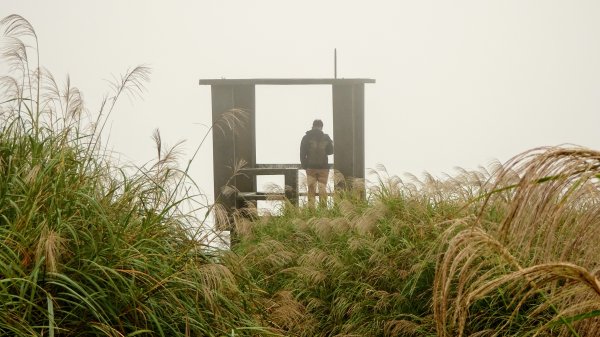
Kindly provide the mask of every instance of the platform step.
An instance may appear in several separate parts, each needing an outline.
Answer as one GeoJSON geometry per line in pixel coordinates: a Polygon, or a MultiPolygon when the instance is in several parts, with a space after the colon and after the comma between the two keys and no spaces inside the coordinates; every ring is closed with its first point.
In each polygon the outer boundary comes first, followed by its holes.
{"type": "Polygon", "coordinates": [[[285,193],[274,193],[252,192],[241,192],[239,193],[238,194],[238,199],[249,201],[254,200],[284,200],[287,198],[286,197],[285,193]]]}

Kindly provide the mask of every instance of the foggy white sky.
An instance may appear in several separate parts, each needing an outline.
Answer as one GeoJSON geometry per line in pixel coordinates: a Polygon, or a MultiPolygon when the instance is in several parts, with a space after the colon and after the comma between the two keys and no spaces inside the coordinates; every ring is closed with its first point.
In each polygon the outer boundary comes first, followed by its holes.
{"type": "MultiPolygon", "coordinates": [[[[73,83],[83,91],[90,112],[97,112],[102,95],[109,89],[105,80],[139,64],[151,65],[153,73],[143,100],[121,100],[110,122],[110,148],[139,165],[153,158],[152,131],[159,127],[164,141],[171,144],[186,139],[184,162],[189,158],[211,122],[210,86],[198,86],[199,78],[256,78],[267,77],[320,78],[333,76],[333,48],[338,49],[338,77],[376,78],[377,84],[366,84],[366,168],[384,164],[391,174],[453,173],[454,167],[473,169],[497,159],[503,161],[532,147],[570,143],[600,150],[600,1],[459,0],[379,1],[318,0],[158,1],[1,0],[0,15],[21,14],[36,28],[40,43],[41,63],[61,81],[69,74],[73,83]]],[[[299,140],[315,117],[325,120],[325,131],[331,133],[331,87],[258,87],[257,91],[258,157],[259,163],[298,162],[299,140]]],[[[212,142],[205,143],[192,167],[192,176],[209,196],[212,192],[212,142]]]]}

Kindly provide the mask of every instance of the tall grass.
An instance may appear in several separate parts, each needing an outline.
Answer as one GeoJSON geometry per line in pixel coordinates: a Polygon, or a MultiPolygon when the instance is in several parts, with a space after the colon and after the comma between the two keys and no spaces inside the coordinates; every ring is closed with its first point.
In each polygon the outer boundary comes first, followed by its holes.
{"type": "Polygon", "coordinates": [[[457,181],[441,182],[429,177],[422,182],[414,179],[405,182],[397,177],[391,177],[382,169],[373,172],[375,177],[369,200],[349,197],[345,193],[336,195],[333,208],[312,210],[285,206],[280,217],[264,217],[254,220],[238,217],[235,228],[241,239],[225,258],[226,263],[236,275],[244,275],[238,283],[258,286],[263,292],[258,295],[263,321],[275,331],[286,336],[435,336],[435,325],[431,309],[432,287],[435,270],[435,256],[429,252],[448,223],[467,215],[465,195],[469,193],[456,191],[457,181]]]}
{"type": "Polygon", "coordinates": [[[411,175],[406,180],[388,176],[383,166],[372,172],[375,178],[367,201],[346,196],[337,196],[332,209],[308,210],[285,206],[281,216],[250,220],[240,217],[235,221],[241,241],[225,259],[241,284],[255,285],[263,291],[257,294],[263,321],[275,331],[287,336],[597,336],[598,330],[600,283],[597,277],[599,203],[600,153],[582,148],[558,147],[535,149],[518,156],[505,164],[493,163],[490,168],[473,171],[460,170],[457,175],[438,179],[426,174],[422,181],[411,175]]]}
{"type": "MultiPolygon", "coordinates": [[[[588,149],[559,147],[535,149],[518,156],[506,163],[506,169],[498,174],[493,191],[510,191],[511,197],[506,204],[506,213],[500,222],[489,224],[479,220],[461,229],[451,228],[446,235],[447,246],[437,266],[434,301],[435,315],[440,336],[462,336],[475,334],[481,336],[593,336],[599,335],[600,284],[598,277],[600,202],[599,184],[600,170],[600,153],[588,149]]],[[[491,207],[499,201],[492,201],[495,192],[487,196],[486,207],[491,207]]]]}
{"type": "Polygon", "coordinates": [[[207,254],[199,240],[191,235],[189,229],[202,224],[179,207],[190,198],[189,176],[175,164],[177,149],[162,149],[159,132],[154,135],[159,155],[154,164],[133,170],[114,165],[100,141],[104,126],[122,94],[138,94],[149,77],[149,68],[142,66],[136,67],[117,80],[95,116],[87,116],[81,93],[68,80],[60,86],[48,71],[40,67],[37,57],[37,35],[28,21],[16,14],[2,19],[3,44],[2,55],[10,66],[10,74],[1,78],[0,123],[0,335],[33,336],[132,336],[136,335],[195,336],[253,335],[260,333],[249,309],[246,313],[242,304],[247,302],[246,295],[239,289],[231,272],[207,254]]]}
{"type": "MultiPolygon", "coordinates": [[[[203,220],[184,210],[183,204],[195,202],[194,183],[177,164],[178,147],[165,148],[158,130],[153,135],[157,149],[156,161],[134,170],[114,164],[101,142],[104,126],[123,94],[138,95],[149,77],[149,68],[138,66],[117,79],[95,115],[88,115],[80,91],[67,80],[60,85],[48,71],[39,67],[36,32],[24,18],[13,14],[1,21],[4,44],[2,55],[12,71],[0,81],[0,335],[45,336],[383,336],[599,336],[600,292],[598,265],[600,230],[600,152],[574,147],[535,148],[507,162],[474,171],[460,170],[454,176],[418,178],[390,176],[382,166],[373,172],[367,200],[350,190],[336,194],[330,209],[306,209],[284,204],[279,215],[258,217],[255,210],[242,210],[230,219],[217,204],[209,209],[221,217],[219,222],[234,225],[238,240],[229,252],[206,251],[201,235],[203,220]]],[[[240,113],[225,114],[224,127],[235,122],[240,113]]],[[[224,197],[235,196],[235,188],[224,188],[224,197]]]]}

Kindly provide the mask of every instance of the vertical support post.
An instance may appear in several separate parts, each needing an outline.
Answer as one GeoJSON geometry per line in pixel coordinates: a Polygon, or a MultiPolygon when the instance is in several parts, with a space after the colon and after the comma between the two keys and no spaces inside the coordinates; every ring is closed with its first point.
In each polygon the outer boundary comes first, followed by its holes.
{"type": "Polygon", "coordinates": [[[298,198],[298,169],[284,169],[284,186],[286,198],[295,206],[299,205],[298,198]]]}
{"type": "MultiPolygon", "coordinates": [[[[242,160],[246,163],[246,167],[256,167],[256,145],[255,100],[255,85],[234,85],[235,108],[244,110],[243,118],[240,124],[236,126],[234,135],[235,141],[235,161],[236,165],[242,160]]],[[[252,192],[256,190],[256,180],[255,176],[237,175],[235,178],[235,186],[238,191],[252,192]]],[[[236,204],[236,208],[240,209],[246,206],[238,200],[236,204]]]]}
{"type": "MultiPolygon", "coordinates": [[[[212,112],[213,134],[213,161],[214,183],[214,196],[215,202],[220,204],[229,212],[230,208],[235,207],[235,196],[224,194],[222,189],[229,183],[229,179],[233,174],[234,142],[233,129],[224,126],[223,114],[234,107],[234,102],[233,87],[226,85],[211,85],[212,112]]],[[[224,225],[218,223],[217,225],[224,225]]]]}
{"type": "Polygon", "coordinates": [[[354,157],[353,166],[353,177],[363,179],[365,178],[365,120],[364,109],[365,111],[364,102],[364,84],[355,84],[353,87],[353,96],[352,94],[353,102],[352,104],[353,108],[353,117],[354,122],[353,135],[353,153],[354,157]]]}
{"type": "Polygon", "coordinates": [[[332,87],[333,111],[334,135],[334,168],[338,173],[343,175],[345,181],[337,184],[336,188],[347,188],[347,182],[357,179],[364,179],[365,175],[364,134],[364,84],[334,84],[332,87]]]}
{"type": "Polygon", "coordinates": [[[338,49],[334,48],[334,79],[337,79],[337,50],[338,49]]]}
{"type": "Polygon", "coordinates": [[[255,190],[255,179],[242,176],[234,176],[236,167],[241,160],[247,161],[247,166],[253,167],[256,163],[255,138],[255,90],[254,85],[211,85],[212,107],[213,137],[213,161],[214,183],[214,194],[215,202],[222,204],[230,215],[237,206],[236,195],[222,193],[224,187],[229,184],[240,190],[255,190]],[[236,113],[236,117],[240,120],[240,123],[227,123],[226,114],[232,113],[233,108],[245,111],[241,114],[236,113]]]}

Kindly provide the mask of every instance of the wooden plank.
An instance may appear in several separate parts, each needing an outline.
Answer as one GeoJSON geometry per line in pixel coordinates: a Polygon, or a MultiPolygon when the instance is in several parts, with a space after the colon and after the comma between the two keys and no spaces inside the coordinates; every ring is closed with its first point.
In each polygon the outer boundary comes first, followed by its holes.
{"type": "MultiPolygon", "coordinates": [[[[343,175],[345,179],[357,178],[361,179],[365,177],[364,134],[364,84],[355,84],[353,85],[333,85],[332,88],[334,136],[334,146],[335,170],[343,175]]],[[[335,187],[342,188],[346,187],[342,182],[335,187]]]]}
{"type": "Polygon", "coordinates": [[[284,175],[288,173],[289,172],[293,173],[297,173],[298,169],[294,168],[275,168],[271,167],[251,168],[248,167],[240,169],[241,173],[243,173],[255,175],[284,175]]]}
{"type": "MultiPolygon", "coordinates": [[[[234,160],[234,135],[232,129],[224,127],[216,129],[212,132],[213,140],[213,161],[214,183],[214,197],[215,201],[223,205],[229,213],[236,204],[234,195],[226,195],[222,193],[222,189],[226,185],[233,174],[234,160]]],[[[232,109],[234,106],[233,86],[211,86],[212,102],[212,118],[213,124],[221,123],[223,112],[232,109]]]]}
{"type": "Polygon", "coordinates": [[[234,169],[239,161],[243,160],[253,166],[255,162],[255,117],[254,113],[255,105],[255,86],[225,85],[227,86],[211,86],[212,102],[212,119],[213,125],[218,125],[213,131],[213,157],[214,195],[215,201],[222,204],[229,214],[239,206],[234,194],[226,195],[221,192],[228,182],[241,190],[254,190],[256,187],[253,180],[242,176],[234,176],[234,169]],[[241,109],[247,112],[246,116],[242,117],[244,125],[233,125],[225,123],[224,116],[233,109],[241,109]]]}
{"type": "MultiPolygon", "coordinates": [[[[271,168],[290,169],[294,169],[301,170],[301,164],[297,163],[299,164],[257,164],[253,167],[256,168],[271,168]]],[[[333,169],[333,164],[328,164],[330,169],[333,169]]]]}
{"type": "MultiPolygon", "coordinates": [[[[256,140],[255,133],[256,129],[255,120],[255,87],[252,85],[233,85],[235,109],[244,109],[244,116],[241,116],[240,125],[234,125],[234,147],[235,163],[244,162],[250,167],[254,166],[256,159],[256,140]]],[[[254,178],[241,175],[237,175],[234,179],[236,188],[241,191],[252,191],[256,190],[256,183],[254,178]]],[[[235,207],[239,208],[240,204],[235,207]]]]}
{"type": "MultiPolygon", "coordinates": [[[[349,178],[354,176],[353,168],[354,164],[354,153],[353,149],[354,145],[354,119],[352,103],[353,85],[332,85],[333,126],[334,156],[334,167],[336,171],[342,174],[344,178],[349,178]]],[[[343,182],[338,182],[335,187],[344,189],[345,185],[343,182]]]]}
{"type": "Polygon", "coordinates": [[[364,84],[354,84],[353,89],[352,101],[353,110],[354,128],[353,133],[354,137],[353,142],[354,161],[353,166],[353,177],[358,178],[365,178],[365,127],[364,104],[364,84]]]}
{"type": "Polygon", "coordinates": [[[238,194],[238,200],[242,201],[252,201],[277,200],[285,200],[287,196],[283,193],[270,193],[248,192],[241,192],[239,193],[238,194]]]}
{"type": "Polygon", "coordinates": [[[349,85],[369,83],[375,83],[375,79],[363,78],[339,78],[335,79],[329,78],[256,78],[252,79],[199,79],[199,85],[349,85]]]}

